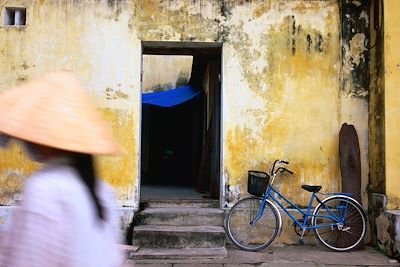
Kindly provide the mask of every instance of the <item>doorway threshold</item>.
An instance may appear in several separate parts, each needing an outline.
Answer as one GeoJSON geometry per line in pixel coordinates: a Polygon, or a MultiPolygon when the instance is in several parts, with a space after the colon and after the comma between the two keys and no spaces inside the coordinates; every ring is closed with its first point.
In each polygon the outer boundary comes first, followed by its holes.
{"type": "Polygon", "coordinates": [[[197,192],[193,186],[181,186],[159,185],[141,185],[141,200],[158,199],[202,199],[207,195],[197,192]]]}

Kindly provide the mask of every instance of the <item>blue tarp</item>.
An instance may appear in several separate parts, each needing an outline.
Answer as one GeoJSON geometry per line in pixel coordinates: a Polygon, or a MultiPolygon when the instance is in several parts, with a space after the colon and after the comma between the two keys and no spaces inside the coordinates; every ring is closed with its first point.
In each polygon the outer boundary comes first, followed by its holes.
{"type": "Polygon", "coordinates": [[[190,86],[185,86],[172,89],[167,91],[142,94],[142,104],[148,104],[163,107],[172,107],[188,101],[201,93],[199,90],[196,90],[190,86]]]}

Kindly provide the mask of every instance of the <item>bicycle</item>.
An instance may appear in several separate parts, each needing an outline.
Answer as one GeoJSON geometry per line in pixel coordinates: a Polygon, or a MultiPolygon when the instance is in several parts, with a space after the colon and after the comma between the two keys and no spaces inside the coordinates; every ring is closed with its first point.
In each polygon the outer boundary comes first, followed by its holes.
{"type": "Polygon", "coordinates": [[[300,237],[300,244],[304,243],[303,238],[311,229],[323,245],[334,251],[350,251],[356,249],[363,240],[366,233],[367,223],[367,217],[361,205],[347,193],[319,193],[323,186],[302,185],[303,189],[312,193],[306,212],[289,200],[273,186],[277,174],[286,172],[292,174],[294,173],[281,165],[290,163],[282,160],[277,160],[271,165],[270,174],[259,171],[248,171],[248,191],[252,196],[242,199],[235,204],[229,212],[225,221],[225,230],[229,238],[238,248],[248,251],[258,251],[268,247],[281,232],[282,228],[282,216],[276,204],[285,212],[294,223],[295,231],[300,237]],[[288,209],[293,208],[302,215],[302,219],[297,219],[288,209]],[[315,199],[318,203],[311,215],[311,209],[315,199]],[[327,196],[321,200],[317,193],[327,196]],[[283,204],[285,202],[290,205],[287,209],[283,204]]]}

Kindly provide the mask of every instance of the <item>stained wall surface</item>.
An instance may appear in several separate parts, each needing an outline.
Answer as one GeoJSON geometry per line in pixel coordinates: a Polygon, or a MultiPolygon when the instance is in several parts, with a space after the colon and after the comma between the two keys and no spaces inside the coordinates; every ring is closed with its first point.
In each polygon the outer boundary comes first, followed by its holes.
{"type": "MultiPolygon", "coordinates": [[[[116,158],[99,158],[100,176],[112,184],[115,188],[118,199],[121,205],[133,205],[137,202],[139,129],[140,91],[140,69],[141,47],[140,40],[132,33],[128,25],[131,14],[128,10],[122,12],[121,8],[102,1],[22,1],[0,1],[1,16],[0,39],[0,88],[4,89],[19,84],[24,81],[41,75],[46,72],[61,69],[71,70],[78,75],[95,100],[100,110],[113,129],[116,137],[128,153],[122,157],[116,158]],[[4,26],[4,7],[25,7],[27,15],[26,27],[4,26]]],[[[0,154],[0,163],[1,191],[4,184],[12,184],[10,191],[19,191],[20,183],[11,182],[16,175],[19,182],[32,171],[32,164],[22,154],[21,150],[17,148],[10,152],[0,154]]],[[[1,204],[15,204],[14,199],[9,199],[6,195],[1,204]]]]}
{"type": "Polygon", "coordinates": [[[142,93],[148,93],[168,90],[182,86],[187,85],[190,79],[191,69],[193,60],[192,56],[172,55],[143,55],[142,76],[142,93]]]}
{"type": "Polygon", "coordinates": [[[386,193],[388,200],[388,209],[400,209],[400,178],[399,180],[400,170],[399,164],[400,160],[400,139],[399,141],[400,130],[398,126],[400,118],[400,93],[399,89],[400,79],[400,54],[397,48],[400,41],[400,31],[397,25],[397,15],[400,10],[400,2],[394,0],[384,1],[384,21],[385,33],[384,37],[385,69],[385,79],[384,77],[385,91],[385,130],[386,184],[386,193]]]}
{"type": "MultiPolygon", "coordinates": [[[[342,122],[354,124],[359,136],[362,165],[362,191],[364,198],[368,174],[368,89],[353,78],[356,67],[364,62],[365,43],[366,35],[358,32],[347,36],[346,46],[341,45],[341,12],[340,1],[277,0],[249,1],[233,0],[227,1],[203,0],[161,1],[157,0],[111,1],[0,0],[2,20],[5,6],[22,6],[27,8],[27,27],[0,27],[0,86],[2,90],[50,70],[69,69],[76,72],[88,88],[127,153],[121,158],[100,158],[101,176],[115,186],[120,205],[137,207],[139,199],[140,103],[141,41],[218,42],[222,42],[222,120],[221,175],[222,206],[230,206],[247,192],[247,169],[266,170],[271,162],[277,158],[288,160],[294,175],[280,177],[275,185],[297,203],[305,205],[308,194],[300,189],[300,184],[322,184],[324,191],[340,191],[341,180],[339,171],[338,136],[342,122]]],[[[0,204],[12,204],[25,176],[36,167],[25,158],[18,147],[6,153],[0,154],[0,204]],[[22,182],[13,183],[15,175],[22,182]],[[5,184],[11,193],[4,193],[5,184]]],[[[361,17],[362,22],[367,24],[367,17],[361,17]]]]}
{"type": "Polygon", "coordinates": [[[370,137],[370,178],[368,207],[371,238],[370,243],[390,257],[400,260],[400,202],[399,161],[399,131],[398,126],[399,118],[399,98],[398,85],[400,81],[400,56],[396,47],[399,41],[399,30],[397,24],[397,15],[400,11],[400,1],[380,0],[371,5],[371,38],[370,51],[371,59],[370,64],[371,74],[369,127],[370,137]]]}
{"type": "Polygon", "coordinates": [[[385,158],[385,112],[384,75],[385,71],[384,40],[383,1],[379,0],[375,5],[371,5],[371,39],[369,46],[370,60],[370,79],[371,77],[369,96],[369,155],[370,167],[369,171],[370,183],[368,187],[370,192],[385,194],[386,189],[385,174],[386,167],[385,158]]]}

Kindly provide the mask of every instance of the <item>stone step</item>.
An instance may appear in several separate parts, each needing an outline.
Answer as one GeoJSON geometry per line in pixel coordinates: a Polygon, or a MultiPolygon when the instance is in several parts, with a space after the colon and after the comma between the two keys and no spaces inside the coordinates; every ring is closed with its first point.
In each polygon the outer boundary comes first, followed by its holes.
{"type": "Polygon", "coordinates": [[[140,215],[141,217],[141,224],[158,225],[166,225],[187,226],[192,225],[223,226],[224,220],[224,210],[215,208],[189,208],[185,207],[181,208],[173,207],[175,208],[148,208],[142,211],[140,215]]]}
{"type": "Polygon", "coordinates": [[[130,252],[129,258],[135,260],[135,263],[142,263],[145,264],[147,259],[151,261],[157,259],[159,260],[168,259],[191,260],[196,259],[202,260],[207,259],[221,259],[229,257],[227,251],[225,247],[214,247],[210,248],[184,248],[178,249],[160,248],[156,249],[152,248],[139,248],[139,250],[135,252],[130,252]],[[136,260],[141,260],[140,262],[136,260]]]}
{"type": "Polygon", "coordinates": [[[147,248],[204,248],[221,247],[225,246],[226,241],[224,228],[221,226],[176,226],[154,225],[140,225],[133,228],[133,237],[132,239],[133,245],[147,248]]]}
{"type": "Polygon", "coordinates": [[[141,205],[143,209],[148,208],[171,208],[178,207],[180,208],[185,207],[190,208],[188,207],[197,208],[219,208],[219,200],[209,199],[148,199],[141,202],[141,205]]]}

